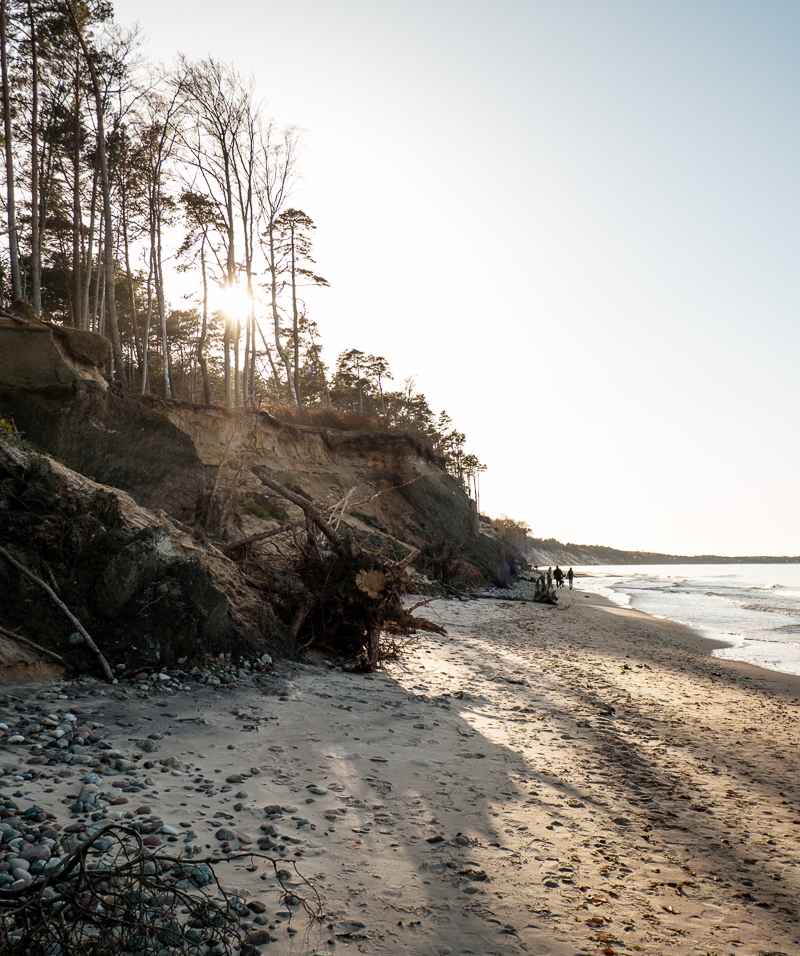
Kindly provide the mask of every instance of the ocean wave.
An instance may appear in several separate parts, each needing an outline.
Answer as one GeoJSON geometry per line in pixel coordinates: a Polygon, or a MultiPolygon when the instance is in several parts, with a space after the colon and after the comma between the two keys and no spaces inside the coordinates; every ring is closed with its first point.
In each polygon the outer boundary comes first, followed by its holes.
{"type": "Polygon", "coordinates": [[[744,642],[748,644],[756,643],[775,644],[789,644],[796,645],[798,636],[800,638],[800,626],[794,625],[790,625],[785,628],[779,628],[769,631],[759,631],[742,635],[744,642]]]}
{"type": "Polygon", "coordinates": [[[725,641],[732,646],[723,656],[746,660],[790,673],[800,673],[800,567],[795,564],[768,568],[759,565],[725,566],[649,566],[634,568],[616,567],[606,569],[608,589],[603,591],[618,605],[629,606],[657,617],[675,620],[706,634],[725,641]]]}
{"type": "Polygon", "coordinates": [[[782,605],[762,603],[746,603],[740,605],[742,610],[750,611],[754,611],[772,614],[778,614],[788,616],[796,616],[800,613],[800,609],[795,603],[782,605]]]}

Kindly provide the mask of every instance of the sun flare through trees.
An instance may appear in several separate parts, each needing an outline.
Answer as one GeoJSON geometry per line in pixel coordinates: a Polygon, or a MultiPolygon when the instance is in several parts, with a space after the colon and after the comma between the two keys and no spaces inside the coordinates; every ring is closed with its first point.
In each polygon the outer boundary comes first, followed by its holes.
{"type": "Polygon", "coordinates": [[[465,437],[443,412],[436,417],[411,377],[395,390],[388,360],[353,348],[341,352],[332,371],[324,364],[321,329],[325,317],[309,315],[304,290],[329,284],[317,271],[312,240],[316,227],[311,216],[291,203],[298,176],[299,131],[267,118],[252,79],[211,57],[193,61],[179,53],[167,69],[144,62],[136,30],[122,30],[114,21],[111,3],[38,0],[1,0],[0,7],[4,125],[6,225],[0,257],[0,294],[6,307],[49,322],[100,333],[112,341],[113,375],[120,388],[174,399],[224,404],[226,408],[267,408],[286,417],[336,426],[402,429],[431,445],[463,487],[477,499],[481,462],[464,451],[465,437]]]}

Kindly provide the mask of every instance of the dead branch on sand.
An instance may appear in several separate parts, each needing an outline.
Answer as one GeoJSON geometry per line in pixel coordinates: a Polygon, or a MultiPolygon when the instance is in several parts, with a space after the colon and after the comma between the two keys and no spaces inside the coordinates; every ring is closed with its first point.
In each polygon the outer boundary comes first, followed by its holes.
{"type": "Polygon", "coordinates": [[[61,600],[49,585],[26,567],[11,556],[7,550],[0,546],[0,555],[6,559],[11,565],[40,586],[56,605],[61,609],[78,631],[89,648],[97,657],[107,681],[113,681],[114,677],[107,660],[78,619],[61,600]]]}
{"type": "MultiPolygon", "coordinates": [[[[103,827],[58,858],[64,847],[57,847],[52,866],[18,889],[0,891],[0,951],[9,956],[43,956],[57,952],[62,956],[106,956],[119,953],[179,952],[188,956],[202,956],[210,951],[222,956],[258,956],[263,934],[248,932],[243,924],[249,915],[247,904],[222,889],[214,868],[246,854],[233,854],[227,859],[179,859],[147,848],[135,827],[115,823],[103,827]]],[[[284,869],[288,862],[261,852],[248,852],[252,865],[258,857],[271,862],[282,903],[303,907],[310,918],[320,918],[322,906],[316,890],[295,868],[293,874],[284,869]],[[311,900],[302,897],[299,889],[286,885],[287,876],[311,889],[311,900]]]]}
{"type": "Polygon", "coordinates": [[[61,665],[65,664],[64,659],[56,653],[12,631],[0,626],[0,636],[4,637],[9,640],[29,649],[40,655],[46,656],[61,665]]]}

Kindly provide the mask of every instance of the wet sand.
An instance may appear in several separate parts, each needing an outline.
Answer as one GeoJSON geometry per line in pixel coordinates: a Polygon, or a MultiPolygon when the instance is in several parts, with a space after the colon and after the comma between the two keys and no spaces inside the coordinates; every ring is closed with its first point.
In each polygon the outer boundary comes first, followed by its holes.
{"type": "MultiPolygon", "coordinates": [[[[75,806],[84,775],[96,766],[64,765],[29,761],[34,735],[12,745],[13,719],[0,743],[0,794],[53,813],[63,825],[128,817],[149,820],[165,851],[212,859],[223,886],[247,901],[266,905],[258,923],[273,939],[261,949],[271,954],[536,954],[796,954],[800,952],[800,759],[797,754],[800,679],[708,657],[709,643],[683,627],[619,607],[581,591],[579,579],[557,608],[503,599],[439,602],[425,610],[448,627],[448,636],[416,638],[405,657],[374,675],[352,675],[318,664],[286,664],[232,688],[191,685],[173,691],[152,680],[118,686],[27,686],[30,706],[62,718],[69,712],[121,755],[123,770],[103,773],[94,814],[75,806]],[[237,854],[271,835],[276,856],[290,872],[297,897],[318,894],[325,919],[311,921],[299,905],[287,904],[266,860],[237,854]]],[[[21,697],[12,684],[0,691],[21,697]]]]}

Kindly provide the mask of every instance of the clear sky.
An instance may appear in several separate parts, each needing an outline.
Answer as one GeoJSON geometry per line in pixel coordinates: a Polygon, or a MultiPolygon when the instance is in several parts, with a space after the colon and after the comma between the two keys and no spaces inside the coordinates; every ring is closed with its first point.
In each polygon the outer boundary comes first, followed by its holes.
{"type": "Polygon", "coordinates": [[[800,362],[800,2],[796,0],[226,0],[114,0],[117,22],[141,25],[145,53],[155,60],[211,55],[253,75],[269,116],[305,129],[302,172],[292,203],[314,218],[317,269],[332,285],[309,296],[309,314],[319,322],[328,365],[349,347],[387,357],[398,384],[413,373],[435,412],[445,409],[467,437],[467,449],[488,466],[481,485],[482,511],[527,521],[536,535],[574,542],[685,554],[800,554],[800,362]]]}

